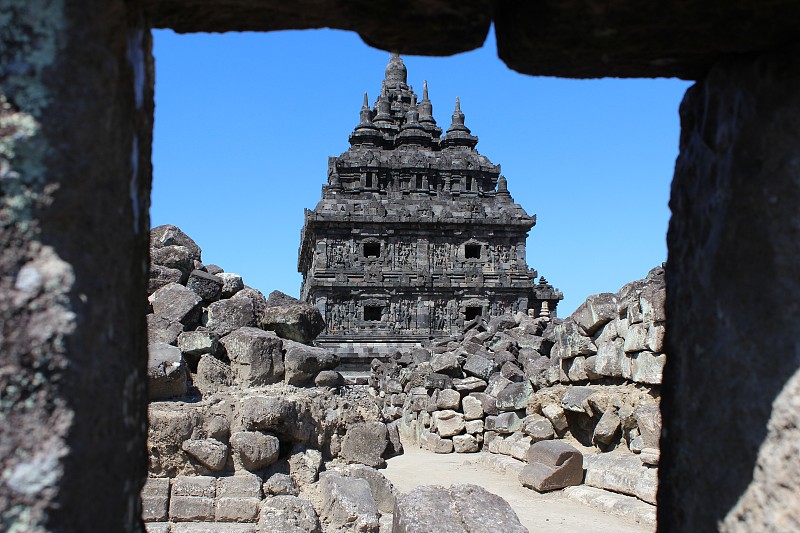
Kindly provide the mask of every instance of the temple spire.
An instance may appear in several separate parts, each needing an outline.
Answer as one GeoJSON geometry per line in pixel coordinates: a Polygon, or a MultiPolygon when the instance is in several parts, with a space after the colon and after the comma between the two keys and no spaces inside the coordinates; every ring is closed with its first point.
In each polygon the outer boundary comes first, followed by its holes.
{"type": "Polygon", "coordinates": [[[385,70],[385,80],[390,88],[391,87],[400,85],[405,86],[407,82],[407,70],[401,57],[397,53],[393,53],[385,70]]]}
{"type": "Polygon", "coordinates": [[[368,95],[366,91],[364,94],[363,104],[360,113],[360,124],[364,125],[370,123],[370,115],[371,113],[368,102],[368,95]]]}
{"type": "Polygon", "coordinates": [[[465,125],[465,116],[461,109],[460,98],[456,96],[455,108],[452,117],[452,121],[442,142],[442,147],[459,146],[467,146],[473,149],[478,142],[478,138],[472,135],[470,130],[465,125]]]}

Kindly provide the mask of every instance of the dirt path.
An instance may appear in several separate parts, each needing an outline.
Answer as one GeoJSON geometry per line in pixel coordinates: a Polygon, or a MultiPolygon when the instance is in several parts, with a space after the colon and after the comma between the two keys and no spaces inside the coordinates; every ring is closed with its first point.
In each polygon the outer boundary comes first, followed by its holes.
{"type": "Polygon", "coordinates": [[[568,498],[559,492],[540,494],[521,485],[514,474],[503,474],[484,464],[470,464],[471,454],[436,454],[411,446],[406,446],[403,455],[388,460],[388,467],[382,471],[400,492],[407,492],[420,485],[438,484],[447,486],[459,483],[469,483],[478,485],[508,501],[519,517],[524,526],[532,533],[551,532],[574,533],[651,533],[654,528],[636,523],[628,519],[607,514],[568,498]]]}

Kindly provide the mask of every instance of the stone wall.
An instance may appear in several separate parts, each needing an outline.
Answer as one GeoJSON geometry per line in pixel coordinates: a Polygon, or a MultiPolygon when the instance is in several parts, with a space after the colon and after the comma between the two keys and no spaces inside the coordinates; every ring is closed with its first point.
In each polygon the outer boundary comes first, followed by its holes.
{"type": "MultiPolygon", "coordinates": [[[[665,288],[663,267],[654,268],[645,279],[628,283],[616,293],[592,295],[567,319],[534,318],[522,313],[472,321],[460,338],[435,342],[432,347],[399,354],[390,362],[373,361],[371,383],[385,419],[409,442],[437,453],[473,453],[481,450],[535,463],[535,443],[558,440],[584,449],[582,462],[569,486],[585,481],[589,485],[626,494],[655,505],[661,429],[660,390],[662,371],[667,357],[663,350],[665,288]]],[[[535,474],[520,474],[520,481],[541,491],[565,486],[531,481],[535,474]]],[[[571,454],[581,457],[577,448],[571,454]]]]}

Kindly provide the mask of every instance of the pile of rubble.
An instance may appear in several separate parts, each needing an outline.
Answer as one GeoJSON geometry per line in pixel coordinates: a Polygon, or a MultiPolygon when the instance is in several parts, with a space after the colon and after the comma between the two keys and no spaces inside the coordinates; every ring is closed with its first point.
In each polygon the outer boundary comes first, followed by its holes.
{"type": "Polygon", "coordinates": [[[144,517],[149,532],[250,531],[277,532],[358,530],[376,532],[392,520],[395,489],[374,467],[385,466],[385,457],[401,452],[398,434],[388,432],[378,408],[362,387],[341,388],[342,378],[334,369],[339,363],[334,355],[311,344],[324,325],[317,309],[276,291],[267,299],[258,291],[243,284],[242,277],[201,262],[201,249],[176,226],[161,226],[151,231],[150,312],[147,318],[149,343],[149,476],[143,491],[144,517]]]}
{"type": "Polygon", "coordinates": [[[628,283],[615,294],[608,293],[591,296],[567,319],[540,317],[535,319],[521,313],[471,321],[460,338],[444,340],[384,362],[373,360],[370,384],[383,416],[407,440],[437,453],[469,453],[483,451],[506,455],[530,463],[520,474],[521,483],[540,491],[582,483],[623,493],[655,504],[660,425],[659,388],[665,357],[663,352],[665,287],[663,266],[652,270],[645,279],[628,283]],[[572,473],[563,470],[570,465],[578,465],[572,473]],[[558,444],[537,445],[552,440],[558,444]]]}

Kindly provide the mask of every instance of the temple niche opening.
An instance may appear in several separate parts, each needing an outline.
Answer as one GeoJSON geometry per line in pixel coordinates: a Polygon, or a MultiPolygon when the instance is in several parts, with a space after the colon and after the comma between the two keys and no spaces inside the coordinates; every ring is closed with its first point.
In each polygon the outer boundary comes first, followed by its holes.
{"type": "Polygon", "coordinates": [[[535,316],[553,316],[563,295],[526,263],[526,238],[537,219],[513,201],[499,167],[475,150],[478,140],[467,126],[457,97],[451,123],[445,133],[436,123],[426,81],[420,102],[407,80],[407,70],[401,58],[395,53],[388,62],[380,94],[371,109],[365,93],[359,123],[349,138],[351,147],[338,157],[328,158],[328,180],[316,209],[306,210],[297,270],[304,275],[300,298],[316,306],[325,318],[326,330],[316,339],[320,346],[336,353],[345,362],[366,361],[422,345],[427,341],[456,336],[473,319],[522,312],[535,316]]]}

